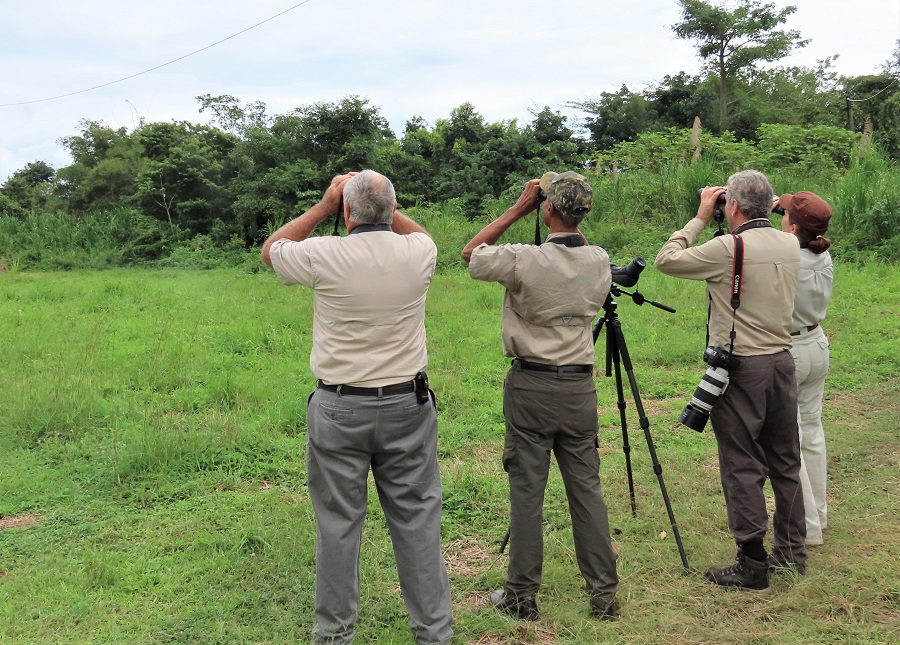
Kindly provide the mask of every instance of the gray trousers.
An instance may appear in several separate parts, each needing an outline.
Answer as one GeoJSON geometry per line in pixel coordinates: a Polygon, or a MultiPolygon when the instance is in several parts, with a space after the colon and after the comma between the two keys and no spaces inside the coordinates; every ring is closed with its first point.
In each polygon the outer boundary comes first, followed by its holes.
{"type": "Polygon", "coordinates": [[[319,389],[312,394],[308,405],[307,463],[309,490],[317,521],[315,616],[313,643],[352,643],[359,606],[359,561],[361,534],[367,506],[367,478],[370,467],[392,541],[403,599],[410,616],[409,626],[417,643],[445,643],[453,636],[450,588],[440,544],[441,486],[437,457],[437,416],[432,402],[419,404],[414,393],[381,397],[342,395],[319,389]]]}
{"type": "Polygon", "coordinates": [[[769,523],[763,487],[767,476],[771,482],[775,498],[774,529],[774,549],[776,557],[784,561],[804,563],[807,557],[804,544],[806,531],[803,498],[800,480],[800,451],[797,418],[797,393],[794,362],[788,350],[771,355],[741,357],[741,367],[731,371],[729,387],[712,408],[710,416],[718,447],[721,480],[725,497],[729,526],[738,545],[764,539],[769,523]]]}
{"type": "Polygon", "coordinates": [[[558,463],[567,495],[577,562],[590,596],[611,602],[617,591],[616,555],[611,544],[606,505],[603,498],[599,476],[597,396],[592,374],[563,374],[523,371],[514,366],[508,373],[504,385],[504,411],[506,431],[503,465],[509,476],[511,510],[510,527],[510,559],[505,589],[508,593],[522,596],[535,595],[541,583],[543,555],[542,510],[552,450],[558,463]]]}

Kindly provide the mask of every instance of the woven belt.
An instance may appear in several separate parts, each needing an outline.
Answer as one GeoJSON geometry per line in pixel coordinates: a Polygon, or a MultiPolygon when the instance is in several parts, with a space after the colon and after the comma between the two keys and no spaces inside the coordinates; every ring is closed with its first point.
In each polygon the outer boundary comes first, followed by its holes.
{"type": "Polygon", "coordinates": [[[584,364],[578,365],[566,365],[558,366],[536,363],[516,358],[513,361],[513,365],[517,365],[522,370],[536,371],[552,373],[593,373],[593,365],[588,365],[584,364]]]}
{"type": "MultiPolygon", "coordinates": [[[[805,327],[805,331],[809,332],[817,328],[818,327],[818,323],[817,323],[810,326],[805,327]]],[[[797,330],[799,331],[794,331],[790,332],[791,337],[792,336],[798,336],[804,331],[802,330],[797,330]]]]}
{"type": "Polygon", "coordinates": [[[324,390],[337,393],[341,395],[370,396],[384,396],[415,392],[415,380],[390,385],[381,387],[359,387],[347,385],[337,385],[327,384],[319,380],[317,387],[324,390]]]}

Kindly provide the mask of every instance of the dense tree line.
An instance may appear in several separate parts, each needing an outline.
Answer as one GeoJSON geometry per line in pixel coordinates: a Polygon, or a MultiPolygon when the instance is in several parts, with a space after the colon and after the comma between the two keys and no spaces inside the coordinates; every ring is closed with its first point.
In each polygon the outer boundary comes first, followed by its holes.
{"type": "Polygon", "coordinates": [[[702,75],[673,74],[637,93],[626,88],[569,104],[585,115],[575,123],[548,107],[533,112],[529,124],[513,120],[488,123],[472,103],[464,103],[431,125],[416,115],[407,120],[403,133],[393,133],[378,107],[357,96],[301,106],[284,115],[268,115],[263,102],[242,103],[233,96],[198,96],[200,114],[208,114],[209,123],[171,122],[142,123],[131,131],[87,119],[79,124],[80,134],[61,140],[73,163],[57,170],[38,160],[17,171],[0,186],[0,216],[24,218],[46,212],[78,214],[129,208],[183,238],[205,235],[220,244],[236,238],[249,245],[314,202],[334,174],[369,166],[393,178],[403,206],[456,200],[469,216],[480,214],[483,200],[548,169],[592,168],[644,134],[691,127],[698,116],[705,130],[732,140],[758,141],[774,131],[766,125],[842,128],[873,133],[874,141],[889,158],[900,159],[900,44],[879,75],[841,78],[832,69],[833,59],[822,60],[815,68],[789,67],[760,68],[760,62],[777,60],[804,43],[797,32],[779,29],[795,7],[778,10],[773,5],[747,0],[732,8],[695,0],[676,0],[682,8],[682,21],[672,27],[675,34],[696,44],[699,58],[707,63],[702,75]]]}

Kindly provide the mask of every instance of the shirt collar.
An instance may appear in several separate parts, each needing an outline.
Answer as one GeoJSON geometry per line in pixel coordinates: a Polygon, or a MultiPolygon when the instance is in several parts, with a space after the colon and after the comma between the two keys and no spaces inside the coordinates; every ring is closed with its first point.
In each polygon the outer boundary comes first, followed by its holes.
{"type": "Polygon", "coordinates": [[[392,231],[391,226],[387,224],[362,224],[354,227],[350,232],[350,234],[371,232],[376,231],[392,231]]]}

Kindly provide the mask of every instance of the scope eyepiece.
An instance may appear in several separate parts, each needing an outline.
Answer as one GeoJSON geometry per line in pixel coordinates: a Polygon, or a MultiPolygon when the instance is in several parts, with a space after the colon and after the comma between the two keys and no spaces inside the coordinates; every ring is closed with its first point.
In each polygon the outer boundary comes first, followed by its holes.
{"type": "Polygon", "coordinates": [[[646,267],[646,262],[641,256],[637,256],[623,268],[611,263],[612,277],[612,281],[622,287],[631,287],[637,284],[640,274],[646,267]]]}

